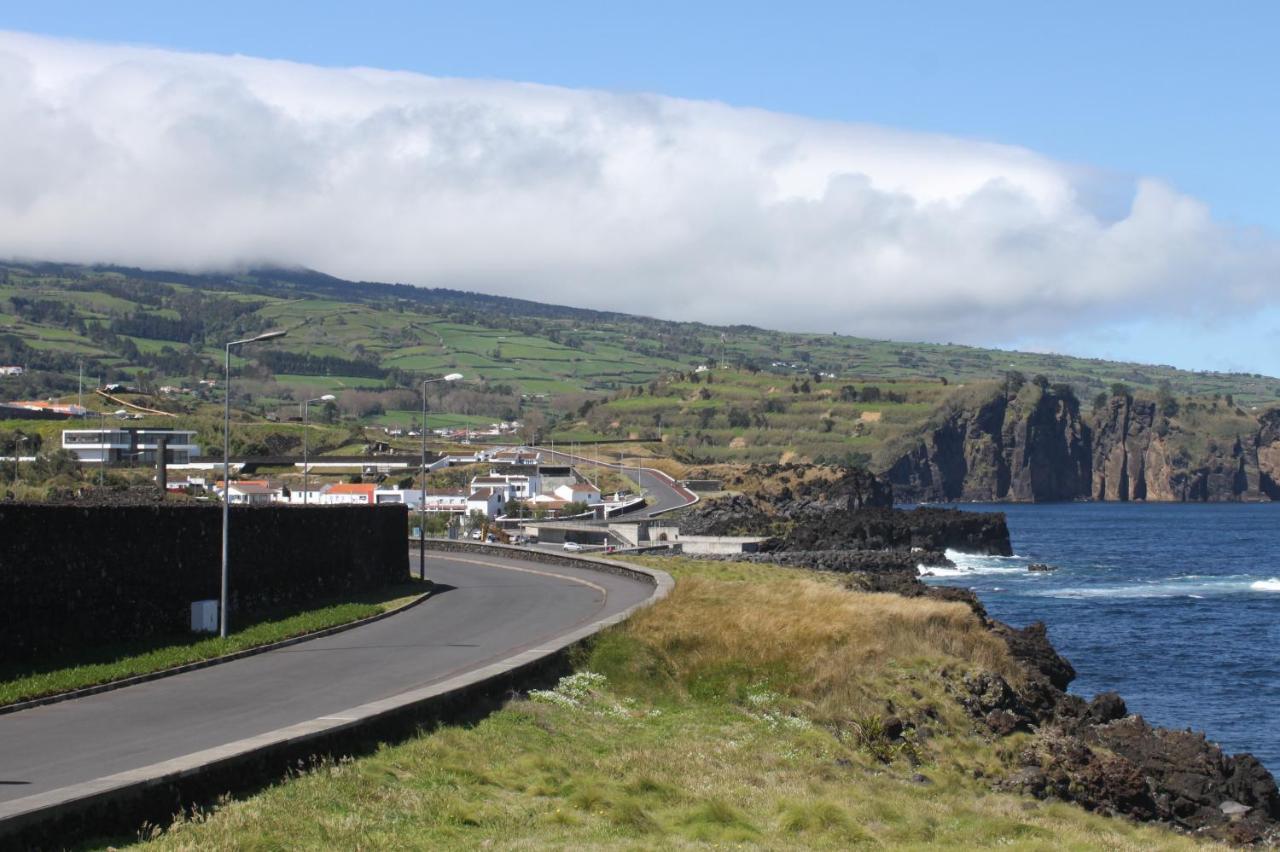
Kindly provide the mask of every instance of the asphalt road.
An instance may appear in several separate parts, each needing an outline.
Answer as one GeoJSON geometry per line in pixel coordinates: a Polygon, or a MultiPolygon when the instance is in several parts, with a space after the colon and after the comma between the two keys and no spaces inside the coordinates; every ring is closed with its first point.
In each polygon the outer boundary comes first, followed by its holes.
{"type": "Polygon", "coordinates": [[[472,554],[428,554],[428,573],[442,590],[411,610],[360,628],[248,658],[131,687],[0,716],[0,801],[13,800],[189,754],[330,714],[437,682],[532,648],[590,622],[620,612],[652,595],[654,586],[607,573],[472,554]]]}
{"type": "Polygon", "coordinates": [[[636,483],[646,492],[647,504],[642,511],[628,515],[627,518],[648,517],[690,504],[694,501],[690,496],[672,485],[671,480],[657,471],[643,468],[637,469],[633,463],[624,465],[606,463],[540,447],[539,451],[563,461],[578,464],[586,471],[596,466],[618,471],[636,483]]]}

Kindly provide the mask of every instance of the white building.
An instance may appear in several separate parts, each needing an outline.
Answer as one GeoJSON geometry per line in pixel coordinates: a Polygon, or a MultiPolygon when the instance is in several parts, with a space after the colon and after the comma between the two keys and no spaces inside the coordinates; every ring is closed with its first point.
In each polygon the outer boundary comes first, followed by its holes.
{"type": "Polygon", "coordinates": [[[506,501],[502,492],[497,488],[484,487],[472,491],[466,502],[466,513],[479,512],[490,518],[497,517],[506,501]]]}
{"type": "Polygon", "coordinates": [[[281,497],[281,488],[255,482],[232,482],[227,490],[228,494],[228,502],[233,505],[240,505],[261,506],[279,502],[281,497]]]}
{"type": "Polygon", "coordinates": [[[9,365],[7,366],[0,366],[0,376],[19,376],[24,374],[25,370],[23,367],[9,365]]]}
{"type": "Polygon", "coordinates": [[[160,440],[166,439],[166,461],[170,464],[185,464],[200,456],[200,447],[195,443],[196,431],[155,428],[124,428],[62,430],[62,448],[72,452],[83,463],[106,463],[136,462],[142,464],[154,464],[160,440]]]}
{"type": "Polygon", "coordinates": [[[555,489],[555,496],[568,502],[581,502],[591,505],[597,505],[603,502],[598,488],[588,483],[576,483],[571,485],[561,485],[555,489]]]}

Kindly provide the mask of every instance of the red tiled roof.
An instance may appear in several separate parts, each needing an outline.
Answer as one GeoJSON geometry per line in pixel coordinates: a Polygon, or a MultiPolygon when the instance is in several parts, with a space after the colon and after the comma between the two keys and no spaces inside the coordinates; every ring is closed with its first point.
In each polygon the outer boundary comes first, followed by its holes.
{"type": "Polygon", "coordinates": [[[373,484],[343,483],[338,483],[330,486],[327,491],[328,494],[362,494],[372,496],[377,487],[373,484]]]}

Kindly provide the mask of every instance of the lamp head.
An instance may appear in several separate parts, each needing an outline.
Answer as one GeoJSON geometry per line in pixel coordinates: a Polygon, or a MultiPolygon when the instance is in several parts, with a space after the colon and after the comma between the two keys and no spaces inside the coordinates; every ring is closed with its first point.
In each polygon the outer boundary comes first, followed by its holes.
{"type": "Polygon", "coordinates": [[[326,394],[319,397],[319,401],[332,401],[336,399],[335,395],[331,394],[326,394]]]}
{"type": "Polygon", "coordinates": [[[277,329],[275,330],[268,331],[251,338],[248,342],[259,342],[278,338],[286,336],[288,330],[282,329],[277,329]]]}

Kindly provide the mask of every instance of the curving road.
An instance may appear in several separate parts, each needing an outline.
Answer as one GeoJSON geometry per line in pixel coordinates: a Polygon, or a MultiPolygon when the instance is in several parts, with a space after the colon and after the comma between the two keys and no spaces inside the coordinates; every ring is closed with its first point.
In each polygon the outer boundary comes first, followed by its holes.
{"type": "Polygon", "coordinates": [[[586,468],[601,467],[616,471],[635,482],[647,495],[647,504],[643,510],[630,514],[628,518],[652,517],[698,502],[698,497],[678,484],[670,477],[656,469],[631,466],[599,461],[544,447],[535,447],[540,453],[573,464],[578,464],[586,468]]]}
{"type": "Polygon", "coordinates": [[[26,798],[200,752],[425,687],[532,649],[649,599],[656,587],[634,579],[581,568],[518,561],[485,554],[436,554],[429,557],[429,574],[441,590],[411,610],[363,627],[229,663],[126,688],[0,716],[0,818],[22,809],[26,798]]]}

